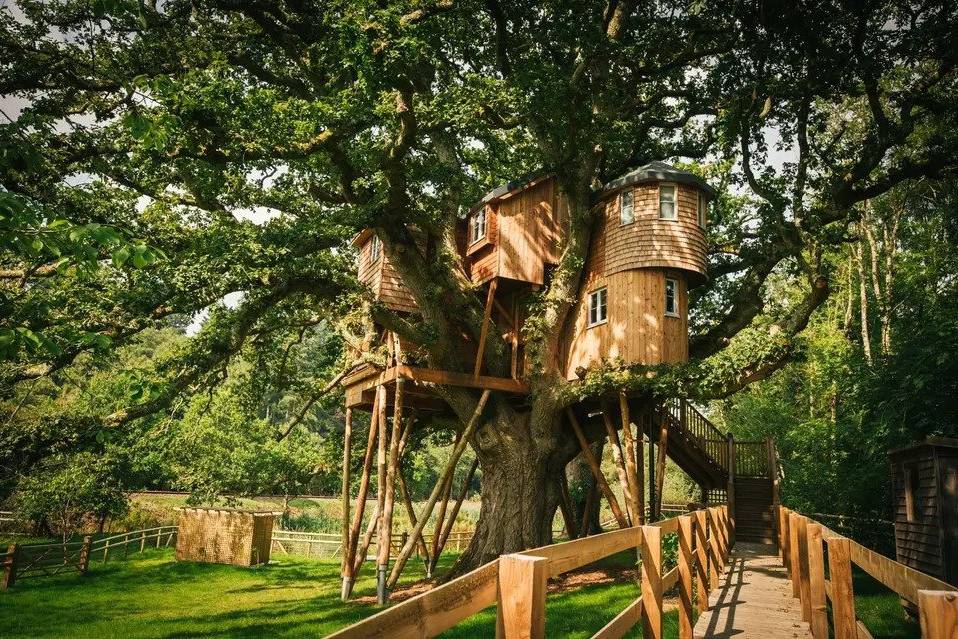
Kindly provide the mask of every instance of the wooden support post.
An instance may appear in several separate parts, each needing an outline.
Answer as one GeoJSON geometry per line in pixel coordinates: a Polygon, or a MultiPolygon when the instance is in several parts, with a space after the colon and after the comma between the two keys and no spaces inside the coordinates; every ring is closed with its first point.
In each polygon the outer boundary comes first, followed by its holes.
{"type": "Polygon", "coordinates": [[[474,377],[478,378],[481,372],[483,366],[485,345],[487,339],[494,298],[498,280],[497,278],[493,278],[490,283],[485,306],[483,320],[480,333],[480,338],[474,366],[474,377]]]}
{"type": "Polygon", "coordinates": [[[587,537],[591,532],[591,519],[590,514],[598,498],[598,482],[594,482],[586,496],[582,516],[582,520],[580,528],[580,537],[587,537]]]}
{"type": "MultiPolygon", "coordinates": [[[[405,506],[410,523],[415,528],[418,521],[409,493],[407,483],[400,467],[398,471],[401,495],[405,506]]],[[[427,567],[430,566],[430,556],[427,545],[421,535],[419,535],[418,542],[418,548],[423,557],[424,562],[427,567]]],[[[431,577],[431,574],[427,574],[427,577],[431,577]]]]}
{"type": "Polygon", "coordinates": [[[606,406],[603,406],[602,415],[615,466],[627,511],[627,518],[630,525],[637,525],[638,520],[637,511],[637,506],[634,501],[626,467],[618,435],[606,406]]]}
{"type": "Polygon", "coordinates": [[[0,589],[5,590],[14,586],[16,581],[17,574],[18,544],[11,544],[7,546],[7,552],[4,561],[2,583],[0,583],[0,589]]]}
{"type": "Polygon", "coordinates": [[[519,379],[519,344],[520,324],[518,298],[517,294],[512,296],[513,317],[512,315],[513,322],[511,338],[511,375],[513,379],[519,379]]]}
{"type": "MultiPolygon", "coordinates": [[[[360,543],[358,551],[353,563],[353,580],[357,578],[360,571],[367,558],[369,548],[373,538],[379,530],[379,524],[381,520],[379,513],[379,505],[377,502],[374,506],[364,534],[360,543]]],[[[379,542],[377,538],[377,546],[379,542]]]]}
{"type": "Polygon", "coordinates": [[[708,553],[707,527],[706,510],[698,510],[693,513],[694,519],[694,531],[696,543],[695,547],[697,559],[696,565],[697,581],[698,613],[702,614],[710,608],[708,598],[710,589],[708,553]]]}
{"type": "Polygon", "coordinates": [[[810,572],[809,555],[807,533],[807,518],[799,515],[798,520],[799,573],[800,571],[800,596],[803,619],[807,622],[811,622],[810,576],[810,572]]]}
{"type": "MultiPolygon", "coordinates": [[[[833,614],[832,622],[835,639],[857,639],[858,635],[856,619],[849,540],[843,537],[830,537],[828,541],[829,576],[831,585],[831,602],[833,614]]],[[[790,527],[794,522],[789,521],[790,527]]]]}
{"type": "Polygon", "coordinates": [[[658,444],[658,456],[656,462],[656,490],[655,511],[654,520],[661,518],[662,496],[664,488],[664,481],[666,465],[668,440],[668,422],[663,413],[660,417],[658,444]]]}
{"type": "Polygon", "coordinates": [[[390,437],[388,462],[385,483],[385,495],[381,529],[380,534],[385,543],[381,543],[378,549],[377,568],[377,598],[380,605],[385,604],[389,594],[385,585],[386,575],[390,558],[391,549],[393,514],[395,498],[395,488],[396,472],[398,467],[400,442],[403,430],[402,423],[404,380],[398,377],[395,387],[392,431],[390,437]]]}
{"type": "Polygon", "coordinates": [[[922,639],[953,639],[958,636],[958,592],[918,590],[918,598],[921,633],[922,639]]]}
{"type": "MultiPolygon", "coordinates": [[[[341,526],[342,548],[348,548],[350,539],[350,501],[349,497],[350,483],[351,448],[353,410],[350,406],[345,411],[344,443],[343,452],[343,471],[341,495],[341,505],[342,511],[341,526]]],[[[346,575],[346,556],[344,552],[341,570],[341,577],[346,575]]]]}
{"type": "Polygon", "coordinates": [[[789,513],[788,527],[789,531],[790,574],[793,597],[799,598],[801,593],[801,571],[799,553],[798,533],[799,529],[798,520],[799,515],[795,513],[789,513]]]}
{"type": "Polygon", "coordinates": [[[648,448],[648,501],[649,521],[655,521],[656,488],[655,469],[655,446],[654,442],[655,438],[653,434],[655,430],[655,411],[653,410],[650,415],[650,420],[648,448]]]}
{"type": "Polygon", "coordinates": [[[602,472],[599,464],[592,452],[579,424],[578,420],[571,408],[566,411],[574,432],[580,444],[582,450],[582,454],[596,479],[596,481],[608,502],[615,518],[621,528],[625,528],[629,527],[616,498],[612,492],[602,472]]]}
{"type": "MultiPolygon", "coordinates": [[[[622,429],[622,442],[627,480],[630,498],[634,505],[636,516],[632,519],[633,525],[645,525],[644,501],[642,479],[637,470],[636,463],[635,439],[632,433],[632,424],[627,396],[623,391],[619,395],[619,404],[622,429]]],[[[637,436],[640,442],[643,434],[639,427],[637,436]]]]}
{"type": "Polygon", "coordinates": [[[790,522],[790,510],[780,506],[782,526],[782,544],[781,548],[783,564],[790,579],[794,579],[793,570],[791,562],[791,545],[790,522]]]}
{"type": "Polygon", "coordinates": [[[731,546],[735,541],[735,520],[736,516],[735,499],[736,458],[734,437],[730,432],[728,435],[728,476],[727,495],[728,513],[730,523],[729,530],[729,542],[731,546]]]}
{"type": "Polygon", "coordinates": [[[644,423],[649,416],[646,409],[640,416],[636,431],[636,438],[631,447],[632,453],[635,457],[635,482],[638,493],[637,501],[639,505],[640,513],[640,525],[646,524],[646,507],[644,457],[644,423]]]}
{"type": "Polygon", "coordinates": [[[693,580],[692,567],[694,563],[693,548],[693,521],[691,515],[683,515],[678,517],[678,545],[679,595],[679,639],[692,639],[693,621],[692,599],[693,595],[693,580]]]}
{"type": "Polygon", "coordinates": [[[560,492],[560,497],[559,504],[567,535],[568,535],[570,540],[578,538],[578,528],[568,486],[568,479],[566,475],[565,469],[563,469],[558,479],[560,492]]]}
{"type": "Polygon", "coordinates": [[[438,563],[438,557],[444,549],[457,517],[463,503],[468,493],[469,487],[473,479],[479,464],[478,456],[473,462],[458,495],[446,524],[443,529],[439,545],[438,551],[435,555],[433,561],[438,563]]]}
{"type": "Polygon", "coordinates": [[[377,392],[374,399],[364,461],[349,538],[349,544],[345,551],[343,562],[343,578],[341,596],[343,601],[347,600],[351,592],[354,581],[354,567],[356,560],[357,549],[370,481],[371,470],[379,424],[378,412],[379,393],[377,392]]]}
{"type": "Polygon", "coordinates": [[[442,487],[452,473],[467,444],[470,440],[490,395],[488,388],[482,394],[471,417],[464,430],[459,442],[454,448],[441,477],[426,503],[419,521],[416,525],[408,540],[398,555],[387,581],[387,588],[393,588],[412,551],[415,541],[421,533],[432,512],[442,487]]]}
{"type": "Polygon", "coordinates": [[[662,581],[661,528],[654,526],[642,526],[640,530],[641,558],[641,579],[643,634],[644,639],[662,639],[663,634],[662,615],[662,596],[663,592],[662,581]]]}
{"type": "Polygon", "coordinates": [[[547,558],[513,554],[501,556],[499,562],[498,586],[497,627],[496,637],[500,639],[541,639],[545,637],[545,607],[549,562],[547,558]]]}
{"type": "MultiPolygon", "coordinates": [[[[775,443],[772,437],[766,437],[766,445],[768,456],[768,462],[769,470],[772,486],[772,505],[777,508],[780,504],[780,494],[779,475],[778,458],[775,443]]],[[[777,527],[779,521],[775,520],[773,524],[777,527]]]]}
{"type": "Polygon", "coordinates": [[[779,505],[773,507],[773,515],[776,520],[776,528],[778,549],[778,553],[783,565],[787,570],[788,566],[786,559],[788,554],[785,551],[787,545],[786,541],[786,509],[779,505]]]}
{"type": "Polygon", "coordinates": [[[810,624],[814,639],[828,639],[829,631],[826,603],[822,531],[821,526],[814,522],[809,522],[806,527],[809,571],[809,586],[811,617],[810,624]]]}
{"type": "Polygon", "coordinates": [[[431,555],[431,562],[428,571],[431,575],[438,563],[440,548],[440,542],[441,532],[445,523],[446,512],[451,494],[454,472],[449,477],[443,489],[439,503],[439,509],[436,516],[436,520],[432,538],[431,555]]]}

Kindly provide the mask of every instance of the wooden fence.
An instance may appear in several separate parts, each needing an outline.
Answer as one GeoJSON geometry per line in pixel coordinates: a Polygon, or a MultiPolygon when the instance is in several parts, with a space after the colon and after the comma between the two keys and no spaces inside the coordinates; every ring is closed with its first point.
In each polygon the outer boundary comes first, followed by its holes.
{"type": "Polygon", "coordinates": [[[821,523],[783,507],[779,507],[777,515],[780,554],[790,576],[793,596],[800,599],[804,619],[809,623],[815,639],[828,639],[831,631],[836,639],[870,639],[872,635],[856,615],[851,566],[855,565],[919,610],[923,639],[954,639],[958,621],[958,589],[948,584],[875,552],[852,540],[836,533],[821,523]]]}
{"type": "Polygon", "coordinates": [[[663,592],[679,585],[680,638],[691,639],[693,598],[696,594],[699,606],[707,606],[709,591],[716,587],[728,558],[731,530],[727,506],[718,506],[643,526],[623,529],[501,557],[443,585],[409,599],[330,636],[336,639],[376,637],[413,638],[434,637],[493,604],[497,604],[497,636],[509,639],[521,637],[535,639],[545,637],[547,579],[625,550],[638,549],[641,557],[641,595],[594,635],[592,639],[613,639],[623,636],[641,621],[643,637],[657,639],[662,637],[663,592]],[[678,564],[666,571],[662,559],[662,536],[678,534],[678,564]]]}
{"type": "MultiPolygon", "coordinates": [[[[271,552],[276,552],[288,555],[293,554],[324,558],[341,556],[342,550],[342,535],[338,533],[319,533],[282,530],[274,530],[272,534],[272,543],[271,552]]],[[[472,531],[450,533],[445,547],[450,550],[460,551],[466,548],[473,535],[472,531]]],[[[391,543],[391,554],[397,554],[408,538],[408,533],[392,534],[391,543]]],[[[375,556],[377,543],[374,539],[370,545],[368,552],[370,556],[375,556]]],[[[423,537],[427,546],[432,543],[433,534],[424,534],[423,537]]]]}
{"type": "Polygon", "coordinates": [[[124,557],[128,556],[130,546],[134,547],[136,552],[141,552],[147,547],[169,546],[176,537],[177,526],[164,526],[119,534],[94,540],[91,536],[85,536],[82,541],[62,543],[28,544],[10,544],[0,558],[3,568],[3,575],[0,581],[0,589],[10,588],[19,580],[32,577],[49,576],[72,572],[87,573],[91,558],[98,558],[106,562],[112,553],[122,548],[124,557]]]}

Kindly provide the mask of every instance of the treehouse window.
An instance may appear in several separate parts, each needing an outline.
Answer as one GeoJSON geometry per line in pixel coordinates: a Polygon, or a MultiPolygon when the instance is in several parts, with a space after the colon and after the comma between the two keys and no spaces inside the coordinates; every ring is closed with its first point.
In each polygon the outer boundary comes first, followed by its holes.
{"type": "Polygon", "coordinates": [[[629,189],[621,192],[619,196],[620,220],[621,225],[625,225],[633,223],[635,219],[634,213],[633,194],[633,190],[629,189]]]}
{"type": "Polygon", "coordinates": [[[487,229],[486,209],[483,207],[477,211],[473,218],[471,243],[475,243],[478,242],[486,237],[487,229]]]}
{"type": "Polygon", "coordinates": [[[589,310],[588,323],[589,327],[595,326],[607,322],[607,288],[601,288],[589,294],[589,310]]]}
{"type": "Polygon", "coordinates": [[[659,190],[660,219],[671,220],[677,220],[676,197],[676,189],[675,185],[660,185],[659,190]]]}
{"type": "Polygon", "coordinates": [[[698,197],[698,204],[697,215],[698,223],[701,228],[705,228],[707,223],[707,215],[708,201],[704,194],[700,193],[698,197]]]}
{"type": "Polygon", "coordinates": [[[678,317],[677,288],[677,280],[668,278],[665,278],[665,315],[678,317]]]}
{"type": "Polygon", "coordinates": [[[375,234],[372,238],[370,245],[370,261],[373,263],[377,262],[381,256],[381,241],[375,234]]]}

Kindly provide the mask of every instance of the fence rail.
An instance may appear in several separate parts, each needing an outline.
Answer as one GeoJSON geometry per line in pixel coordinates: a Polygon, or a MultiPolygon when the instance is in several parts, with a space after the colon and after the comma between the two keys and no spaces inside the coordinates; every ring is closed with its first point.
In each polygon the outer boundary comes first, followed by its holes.
{"type": "Polygon", "coordinates": [[[958,621],[958,588],[875,552],[856,542],[833,531],[819,522],[780,506],[777,515],[780,554],[789,574],[793,595],[801,601],[803,617],[809,624],[815,639],[829,639],[831,625],[834,639],[870,638],[871,634],[856,615],[851,566],[856,565],[877,581],[919,609],[924,639],[953,639],[954,626],[935,623],[946,618],[958,621]]]}
{"type": "Polygon", "coordinates": [[[348,639],[372,637],[434,637],[493,604],[497,604],[497,636],[506,639],[523,637],[533,639],[544,637],[546,589],[547,579],[625,550],[637,549],[641,556],[641,595],[594,635],[593,639],[620,638],[641,621],[645,638],[662,638],[662,593],[679,584],[679,616],[680,638],[692,638],[692,594],[697,591],[699,606],[707,606],[709,591],[718,586],[719,577],[728,559],[732,533],[727,506],[718,506],[643,526],[628,528],[503,556],[443,585],[416,596],[331,635],[329,639],[348,639]],[[678,564],[666,571],[662,561],[662,536],[678,534],[678,564]]]}
{"type": "MultiPolygon", "coordinates": [[[[342,535],[337,533],[318,533],[277,529],[273,531],[271,552],[277,552],[287,555],[301,555],[324,558],[341,556],[342,550],[342,535]]],[[[471,540],[474,533],[471,531],[451,532],[445,546],[458,552],[464,549],[471,540]]],[[[398,553],[408,538],[408,532],[391,535],[391,553],[398,553]]],[[[377,540],[373,540],[368,551],[368,556],[376,556],[377,540]]],[[[432,543],[433,534],[422,534],[427,546],[432,543]]]]}

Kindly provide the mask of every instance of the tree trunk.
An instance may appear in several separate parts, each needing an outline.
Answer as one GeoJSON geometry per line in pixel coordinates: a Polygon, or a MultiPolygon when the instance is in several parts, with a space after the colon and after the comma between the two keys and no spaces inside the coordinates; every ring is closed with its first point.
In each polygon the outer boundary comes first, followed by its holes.
{"type": "Polygon", "coordinates": [[[450,576],[460,574],[507,553],[516,552],[552,543],[553,523],[560,499],[559,475],[575,452],[569,442],[556,437],[557,427],[541,429],[539,437],[532,435],[540,429],[530,428],[531,414],[506,411],[477,433],[474,444],[483,471],[480,515],[472,541],[459,559],[450,576]],[[511,423],[503,423],[507,418],[511,423]]]}

